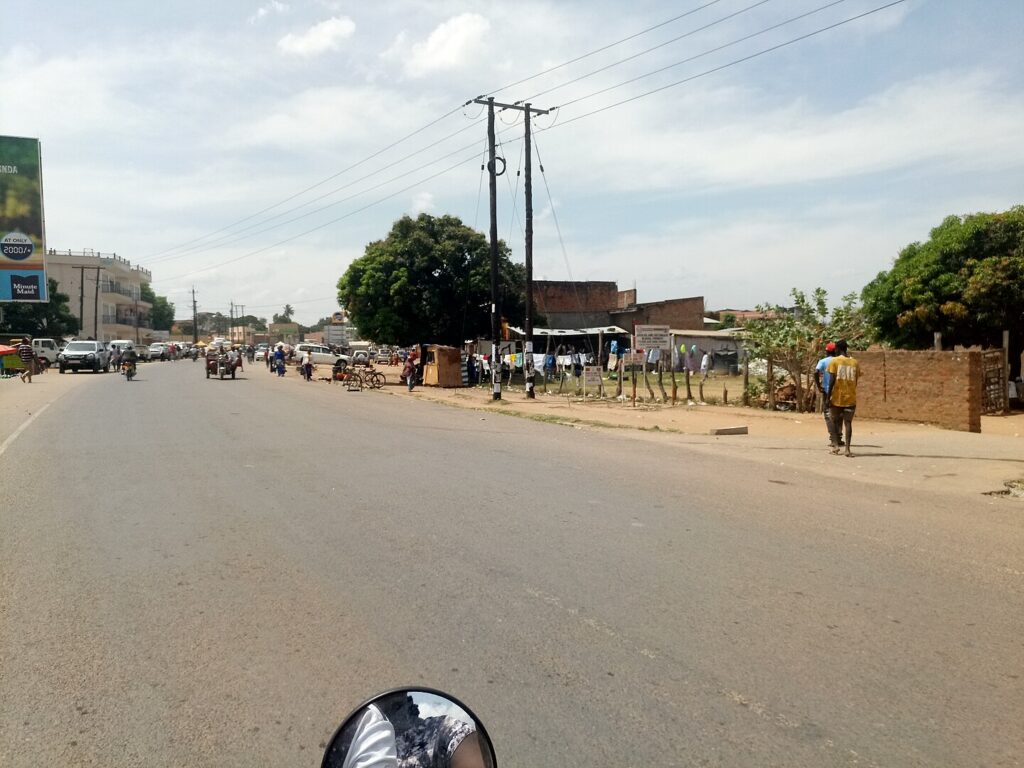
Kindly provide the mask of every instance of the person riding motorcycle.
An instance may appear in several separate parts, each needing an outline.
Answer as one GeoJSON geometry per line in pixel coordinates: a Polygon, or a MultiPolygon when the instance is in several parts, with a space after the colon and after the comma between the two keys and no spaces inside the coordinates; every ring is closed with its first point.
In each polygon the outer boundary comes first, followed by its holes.
{"type": "Polygon", "coordinates": [[[135,347],[127,347],[121,355],[121,365],[124,370],[130,369],[134,372],[137,366],[138,354],[134,348],[135,347]]]}

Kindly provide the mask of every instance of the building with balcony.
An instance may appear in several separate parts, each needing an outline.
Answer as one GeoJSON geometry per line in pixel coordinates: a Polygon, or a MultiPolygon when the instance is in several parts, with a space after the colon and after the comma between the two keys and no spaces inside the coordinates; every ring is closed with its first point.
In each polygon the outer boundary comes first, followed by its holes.
{"type": "Polygon", "coordinates": [[[140,343],[150,343],[153,339],[153,330],[150,326],[151,304],[141,298],[142,284],[151,284],[152,276],[149,271],[113,253],[102,253],[89,250],[77,251],[60,251],[52,249],[47,252],[46,262],[48,277],[57,280],[59,290],[70,297],[70,310],[81,322],[80,336],[105,341],[128,339],[140,343]]]}

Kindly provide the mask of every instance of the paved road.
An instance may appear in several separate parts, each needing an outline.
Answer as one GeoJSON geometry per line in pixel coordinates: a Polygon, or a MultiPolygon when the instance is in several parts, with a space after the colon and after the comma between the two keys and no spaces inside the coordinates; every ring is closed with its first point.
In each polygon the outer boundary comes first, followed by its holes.
{"type": "Polygon", "coordinates": [[[840,487],[764,463],[616,434],[566,428],[272,377],[258,366],[238,382],[205,381],[198,363],[145,364],[136,383],[112,375],[82,378],[11,443],[0,467],[0,765],[177,766],[319,766],[321,746],[345,712],[374,690],[410,682],[450,689],[476,708],[490,729],[503,766],[1016,766],[1024,761],[1024,519],[1021,506],[850,483],[840,487]],[[53,489],[26,502],[23,488],[53,489]]]}

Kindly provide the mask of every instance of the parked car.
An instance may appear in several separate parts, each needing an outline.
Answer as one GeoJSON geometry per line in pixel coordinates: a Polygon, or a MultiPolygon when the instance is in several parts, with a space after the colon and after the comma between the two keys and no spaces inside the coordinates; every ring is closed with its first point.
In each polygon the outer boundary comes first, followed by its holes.
{"type": "Polygon", "coordinates": [[[150,345],[148,349],[149,355],[149,359],[167,360],[169,356],[167,346],[166,344],[157,342],[150,345]]]}
{"type": "Polygon", "coordinates": [[[143,343],[133,345],[140,361],[144,360],[150,361],[149,346],[143,343]]]}
{"type": "Polygon", "coordinates": [[[58,357],[58,365],[61,374],[69,369],[74,371],[83,370],[91,370],[95,373],[107,371],[109,366],[109,353],[102,342],[94,341],[81,341],[77,340],[69,343],[58,357]]]}
{"type": "Polygon", "coordinates": [[[33,351],[37,358],[45,358],[51,365],[57,362],[59,351],[57,344],[53,338],[34,338],[31,343],[33,351]]]}
{"type": "Polygon", "coordinates": [[[294,359],[295,362],[301,362],[303,356],[307,350],[312,352],[314,364],[324,364],[333,366],[337,360],[342,359],[349,363],[347,356],[335,354],[328,347],[317,344],[305,342],[301,342],[295,346],[294,359]]]}
{"type": "Polygon", "coordinates": [[[255,361],[266,361],[266,356],[269,352],[269,345],[265,343],[261,343],[256,346],[255,355],[255,361]]]}

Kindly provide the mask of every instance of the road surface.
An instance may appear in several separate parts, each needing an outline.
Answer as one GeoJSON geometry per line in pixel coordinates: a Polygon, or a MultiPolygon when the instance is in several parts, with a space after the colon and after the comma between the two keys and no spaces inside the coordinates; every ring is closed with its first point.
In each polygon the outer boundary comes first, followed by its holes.
{"type": "MultiPolygon", "coordinates": [[[[376,690],[409,683],[449,689],[475,709],[490,729],[501,766],[1017,766],[1024,758],[1024,508],[1012,500],[989,506],[971,497],[861,485],[784,472],[775,464],[667,445],[654,437],[566,428],[332,386],[278,379],[256,364],[239,381],[206,381],[199,363],[143,364],[138,380],[83,375],[7,446],[0,467],[0,766],[318,766],[324,742],[347,711],[376,690]]],[[[52,373],[30,386],[57,386],[52,373]]]]}

